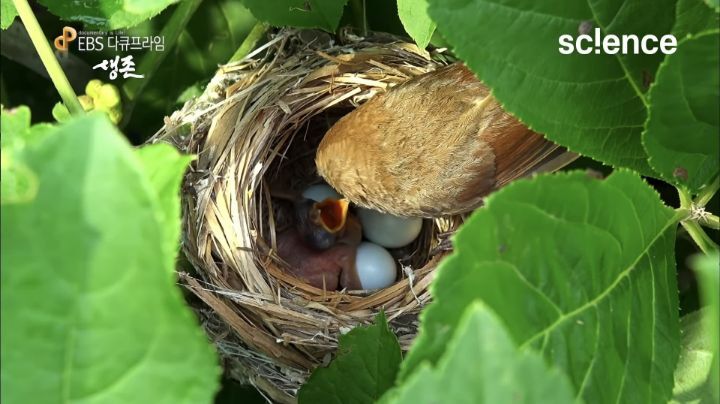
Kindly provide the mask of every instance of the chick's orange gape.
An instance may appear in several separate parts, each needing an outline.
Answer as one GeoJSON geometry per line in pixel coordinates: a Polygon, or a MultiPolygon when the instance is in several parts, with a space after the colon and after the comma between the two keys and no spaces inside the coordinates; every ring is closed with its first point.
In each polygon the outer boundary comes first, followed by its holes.
{"type": "Polygon", "coordinates": [[[329,198],[318,204],[314,214],[319,215],[319,222],[323,224],[328,231],[339,230],[345,226],[349,204],[345,199],[335,200],[329,198]]]}
{"type": "Polygon", "coordinates": [[[533,172],[557,170],[578,157],[529,129],[502,108],[486,87],[462,64],[456,63],[414,78],[372,98],[334,124],[321,141],[316,154],[316,163],[319,174],[338,192],[357,205],[400,216],[439,217],[466,212],[479,206],[486,195],[514,179],[533,172]]]}

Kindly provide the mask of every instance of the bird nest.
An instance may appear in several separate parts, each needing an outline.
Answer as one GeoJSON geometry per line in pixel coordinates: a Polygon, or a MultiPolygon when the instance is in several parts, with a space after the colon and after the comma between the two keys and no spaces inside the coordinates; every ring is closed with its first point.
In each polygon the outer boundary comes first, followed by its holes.
{"type": "Polygon", "coordinates": [[[292,193],[319,182],[314,163],[315,149],[332,123],[374,95],[447,63],[449,58],[440,50],[426,51],[397,38],[378,34],[362,38],[346,34],[338,39],[316,31],[282,31],[243,60],[220,67],[203,94],[174,113],[150,142],[169,142],[181,151],[198,155],[185,176],[182,192],[183,220],[183,250],[193,269],[180,273],[180,280],[195,297],[194,306],[223,360],[228,375],[253,385],[273,401],[292,402],[313,368],[327,364],[338,346],[338,337],[356,326],[372,323],[378,312],[384,311],[404,350],[408,349],[418,330],[417,315],[430,298],[428,288],[439,260],[447,253],[447,238],[458,227],[461,217],[425,220],[420,237],[407,247],[389,250],[398,262],[398,280],[392,286],[375,291],[333,291],[316,288],[293,276],[286,263],[276,255],[277,233],[291,225],[288,203],[273,197],[278,192],[292,193]]]}

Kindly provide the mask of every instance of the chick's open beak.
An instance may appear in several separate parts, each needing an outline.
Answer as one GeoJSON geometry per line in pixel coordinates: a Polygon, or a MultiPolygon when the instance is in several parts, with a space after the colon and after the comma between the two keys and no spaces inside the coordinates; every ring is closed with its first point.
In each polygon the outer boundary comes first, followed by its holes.
{"type": "Polygon", "coordinates": [[[318,202],[313,205],[313,209],[312,220],[316,223],[321,226],[327,231],[333,234],[340,232],[345,227],[349,206],[349,201],[345,199],[338,199],[328,198],[320,202],[318,202]]]}

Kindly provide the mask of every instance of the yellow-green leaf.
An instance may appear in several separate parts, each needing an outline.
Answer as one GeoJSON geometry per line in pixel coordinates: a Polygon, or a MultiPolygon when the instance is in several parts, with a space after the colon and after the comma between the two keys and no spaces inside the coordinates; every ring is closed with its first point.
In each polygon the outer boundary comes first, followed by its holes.
{"type": "Polygon", "coordinates": [[[103,114],[92,113],[61,125],[41,142],[24,152],[23,160],[38,176],[38,194],[30,203],[2,206],[1,345],[1,401],[9,403],[51,403],[66,402],[109,403],[210,403],[217,387],[220,371],[215,353],[184,300],[172,272],[177,248],[167,249],[170,236],[178,234],[179,218],[170,218],[177,210],[164,211],[170,198],[177,197],[178,174],[187,163],[187,158],[168,158],[168,149],[153,149],[157,161],[169,164],[167,182],[149,179],[147,164],[143,165],[129,144],[103,114]]]}
{"type": "Polygon", "coordinates": [[[401,21],[406,31],[415,41],[420,48],[425,48],[429,43],[436,28],[436,24],[431,19],[427,12],[428,0],[398,0],[398,13],[401,21]]]}
{"type": "Polygon", "coordinates": [[[540,355],[528,350],[519,351],[500,319],[485,306],[479,303],[472,303],[461,318],[449,342],[446,350],[435,366],[423,362],[399,387],[390,391],[382,400],[383,404],[450,403],[496,404],[507,403],[540,403],[568,404],[576,403],[572,388],[565,375],[553,368],[549,368],[540,355]]]}

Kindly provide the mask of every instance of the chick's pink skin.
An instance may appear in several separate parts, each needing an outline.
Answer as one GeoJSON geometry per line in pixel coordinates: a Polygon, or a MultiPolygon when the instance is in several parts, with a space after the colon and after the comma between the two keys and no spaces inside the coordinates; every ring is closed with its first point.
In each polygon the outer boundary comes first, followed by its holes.
{"type": "MultiPolygon", "coordinates": [[[[341,243],[323,251],[318,251],[308,247],[304,242],[296,229],[292,229],[278,235],[277,243],[279,256],[289,264],[291,273],[312,286],[330,291],[336,290],[341,282],[341,274],[345,272],[342,283],[355,283],[349,281],[348,275],[354,273],[355,254],[358,247],[341,243]]],[[[342,285],[345,287],[350,285],[342,285]]]]}

